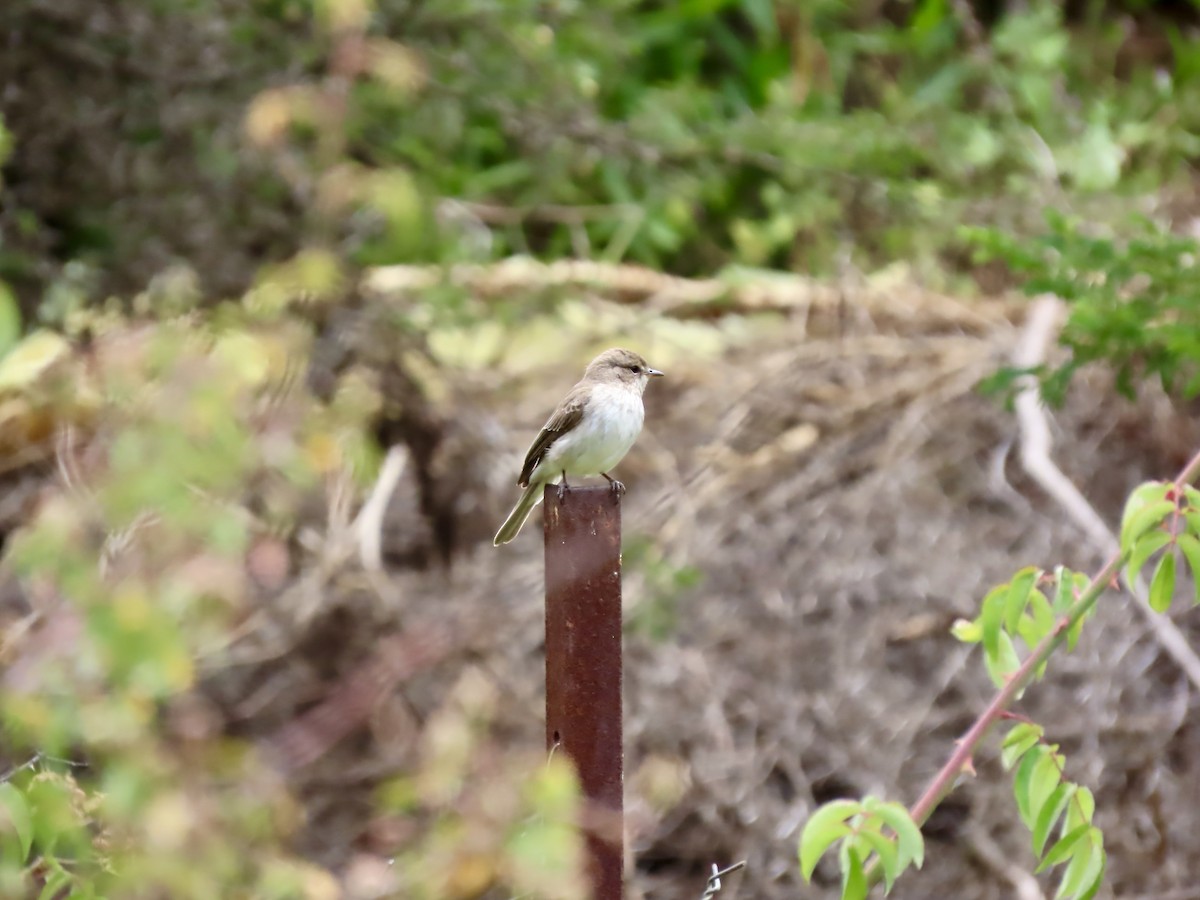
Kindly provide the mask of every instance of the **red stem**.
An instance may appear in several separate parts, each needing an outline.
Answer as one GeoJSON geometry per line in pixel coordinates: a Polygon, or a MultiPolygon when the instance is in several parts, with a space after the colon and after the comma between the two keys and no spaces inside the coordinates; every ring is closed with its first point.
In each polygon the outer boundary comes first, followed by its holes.
{"type": "MultiPolygon", "coordinates": [[[[954,752],[910,810],[910,815],[918,825],[923,824],[953,787],[955,779],[970,761],[975,750],[992,726],[1029,681],[1037,667],[1048,658],[1063,639],[1068,629],[1088,612],[1119,572],[1126,555],[1119,550],[1091,580],[1087,588],[1062,618],[1052,632],[1043,639],[997,694],[959,742],[954,752]]],[[[1178,486],[1191,482],[1200,471],[1200,451],[1187,463],[1174,482],[1178,486]]],[[[873,866],[871,874],[877,877],[878,866],[873,866]]]]}

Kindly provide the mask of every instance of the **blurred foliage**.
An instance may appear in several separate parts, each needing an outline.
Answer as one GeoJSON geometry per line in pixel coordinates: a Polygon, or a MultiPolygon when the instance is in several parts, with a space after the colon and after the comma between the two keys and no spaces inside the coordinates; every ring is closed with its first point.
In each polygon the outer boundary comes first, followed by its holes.
{"type": "Polygon", "coordinates": [[[580,815],[579,792],[573,767],[564,756],[546,758],[537,748],[503,755],[492,752],[486,739],[490,716],[498,699],[495,685],[478,671],[469,671],[461,678],[442,709],[423,729],[423,764],[418,772],[388,782],[380,789],[380,808],[393,815],[422,816],[431,823],[395,862],[405,874],[402,895],[431,900],[453,897],[475,897],[497,884],[510,886],[512,894],[557,900],[580,900],[588,894],[582,885],[583,839],[576,825],[580,815]]]}
{"type": "MultiPolygon", "coordinates": [[[[8,770],[0,779],[0,893],[13,896],[334,897],[338,884],[290,846],[300,809],[275,773],[251,749],[196,713],[192,702],[256,600],[250,561],[261,541],[283,539],[292,550],[304,503],[339,477],[363,485],[378,463],[370,425],[385,398],[369,378],[347,380],[326,405],[274,406],[274,391],[311,347],[313,322],[356,300],[361,267],[391,263],[480,262],[516,254],[632,261],[687,275],[745,266],[829,273],[904,260],[939,282],[966,273],[976,225],[991,228],[985,246],[1037,289],[1054,289],[1072,301],[1070,370],[1089,359],[1112,359],[1126,379],[1149,372],[1191,395],[1199,391],[1191,250],[1168,231],[1197,213],[1187,179],[1200,147],[1200,51],[1194,15],[1163,3],[1137,2],[1121,13],[1097,3],[1071,21],[1048,0],[996,5],[936,0],[509,0],[189,0],[185,3],[6,0],[0,27],[10,37],[0,61],[0,421],[5,452],[45,442],[62,425],[85,427],[97,450],[7,546],[5,562],[55,625],[33,664],[7,671],[0,709],[8,770]],[[1100,239],[1056,220],[1048,238],[1037,238],[1047,209],[1065,208],[1111,235],[1100,239]],[[104,356],[94,369],[47,325],[104,356]],[[1154,214],[1154,228],[1130,225],[1130,208],[1154,214]]],[[[379,810],[395,819],[400,896],[468,897],[498,884],[521,896],[578,897],[575,792],[569,772],[487,744],[487,697],[467,678],[424,732],[422,765],[380,789],[379,810]]],[[[481,301],[448,284],[405,303],[400,326],[422,334],[544,311],[540,300],[481,301]]],[[[649,589],[629,628],[655,639],[670,634],[696,570],[664,559],[647,542],[630,546],[630,564],[649,589]]],[[[464,354],[462,332],[452,332],[443,358],[464,354]]],[[[498,355],[508,337],[484,334],[498,355]]]]}
{"type": "MultiPolygon", "coordinates": [[[[59,458],[69,490],[49,495],[28,526],[12,536],[4,562],[34,599],[44,623],[5,672],[0,712],[9,771],[0,776],[0,892],[5,896],[331,898],[345,896],[333,874],[297,855],[290,842],[303,822],[302,806],[254,744],[228,736],[201,683],[233,665],[232,635],[262,609],[261,578],[286,578],[304,505],[313,492],[347,479],[361,483],[374,476],[376,460],[366,423],[378,404],[378,388],[362,381],[342,386],[325,406],[285,390],[293,357],[304,352],[309,333],[278,317],[227,303],[206,321],[185,310],[132,333],[103,311],[91,315],[93,358],[25,353],[21,397],[27,405],[56,403],[56,422],[87,421],[91,449],[77,458],[68,447],[59,458]],[[263,572],[263,547],[284,558],[263,572]]],[[[580,856],[573,773],[566,766],[546,766],[543,755],[496,747],[488,732],[488,698],[475,679],[460,685],[426,729],[424,761],[380,799],[396,823],[386,850],[406,865],[384,871],[391,893],[413,897],[468,897],[495,883],[524,896],[578,898],[580,856]]]]}
{"type": "Polygon", "coordinates": [[[293,502],[284,487],[317,478],[322,461],[312,453],[312,432],[303,428],[287,446],[270,448],[246,426],[255,391],[269,374],[269,347],[255,341],[234,365],[219,349],[237,334],[203,334],[165,322],[151,334],[125,340],[118,365],[105,367],[104,383],[95,384],[74,368],[54,372],[80,404],[92,398],[106,406],[104,427],[112,437],[100,475],[43,506],[35,522],[13,540],[7,563],[52,604],[50,613],[71,635],[66,646],[45,646],[34,671],[12,673],[1,706],[9,758],[25,753],[77,759],[82,768],[64,774],[37,770],[9,782],[24,799],[36,840],[5,841],[4,879],[16,895],[34,896],[41,885],[78,896],[125,894],[195,897],[225,894],[236,885],[259,897],[330,896],[331,876],[284,853],[277,842],[295,828],[298,812],[275,778],[243,748],[211,735],[180,735],[177,704],[195,685],[203,658],[212,657],[248,596],[243,558],[258,527],[242,504],[245,479],[270,464],[276,504],[293,502]]]}
{"type": "MultiPolygon", "coordinates": [[[[1054,369],[1041,371],[1044,393],[1053,402],[1061,402],[1072,374],[1082,365],[1103,360],[1117,371],[1117,387],[1132,399],[1137,380],[1146,376],[1158,377],[1167,393],[1189,399],[1200,394],[1200,289],[1196,275],[1200,245],[1193,238],[1173,234],[1146,220],[1129,227],[1126,237],[1097,236],[1093,227],[1060,215],[1052,215],[1048,233],[1037,238],[1020,238],[993,229],[970,232],[983,257],[1001,259],[1021,279],[1028,294],[1051,293],[1063,298],[1071,309],[1059,339],[1070,351],[1069,361],[1054,369]]],[[[1010,388],[1020,372],[1005,370],[996,381],[997,387],[1010,388]]]]}
{"type": "Polygon", "coordinates": [[[4,222],[15,238],[0,267],[24,287],[52,282],[69,260],[85,260],[97,276],[92,291],[137,287],[172,261],[185,261],[203,275],[206,293],[238,291],[261,263],[317,242],[350,265],[532,254],[629,259],[687,275],[739,264],[830,272],[849,261],[867,270],[901,258],[938,278],[963,268],[959,223],[990,225],[1020,234],[1037,227],[1045,207],[1075,203],[1090,218],[1122,223],[1132,201],[1149,204],[1156,191],[1189,196],[1188,166],[1200,147],[1200,53],[1195,16],[1166,3],[1137,3],[1128,12],[1092,10],[1065,23],[1061,4],[1039,1],[996,8],[937,0],[886,3],[839,0],[699,0],[667,5],[640,0],[481,2],[261,0],[251,4],[209,0],[173,5],[142,0],[96,17],[72,6],[16,0],[0,16],[22,38],[0,81],[15,84],[25,70],[37,72],[3,107],[15,135],[15,189],[4,222]],[[53,75],[110,59],[125,73],[80,84],[53,75]],[[126,116],[122,130],[94,125],[93,107],[126,116]]]}
{"type": "MultiPolygon", "coordinates": [[[[552,257],[587,251],[603,257],[624,257],[681,273],[709,272],[732,263],[827,271],[847,255],[866,268],[897,259],[934,263],[957,249],[956,224],[975,220],[1020,229],[1064,192],[1118,220],[1127,207],[1115,197],[1153,191],[1184,172],[1197,151],[1200,89],[1195,48],[1181,39],[1173,46],[1174,69],[1143,66],[1122,77],[1128,27],[1101,19],[1086,24],[1086,38],[1072,37],[1058,4],[1036,3],[1009,12],[986,34],[953,3],[925,0],[894,20],[879,16],[870,3],[694,2],[665,7],[622,0],[584,4],[525,1],[494,6],[466,3],[414,7],[383,2],[367,30],[400,35],[405,44],[365,55],[364,74],[348,92],[346,153],[370,168],[410,170],[426,188],[425,198],[454,198],[487,206],[460,210],[459,228],[488,229],[487,249],[496,256],[522,251],[552,257]],[[384,84],[373,67],[394,57],[389,69],[404,75],[384,84]]],[[[392,243],[360,237],[356,247],[360,261],[403,261],[415,248],[397,243],[396,231],[419,220],[417,193],[404,185],[389,205],[392,243]]],[[[294,119],[304,131],[313,103],[299,94],[294,119]]]]}

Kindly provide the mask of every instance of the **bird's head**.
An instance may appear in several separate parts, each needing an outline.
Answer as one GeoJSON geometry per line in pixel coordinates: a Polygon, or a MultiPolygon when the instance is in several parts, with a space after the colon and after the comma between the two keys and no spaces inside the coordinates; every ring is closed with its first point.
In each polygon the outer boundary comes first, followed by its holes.
{"type": "Polygon", "coordinates": [[[664,373],[649,366],[643,357],[627,349],[615,348],[603,352],[590,363],[585,373],[585,379],[630,385],[636,387],[642,393],[651,377],[662,377],[664,373]]]}

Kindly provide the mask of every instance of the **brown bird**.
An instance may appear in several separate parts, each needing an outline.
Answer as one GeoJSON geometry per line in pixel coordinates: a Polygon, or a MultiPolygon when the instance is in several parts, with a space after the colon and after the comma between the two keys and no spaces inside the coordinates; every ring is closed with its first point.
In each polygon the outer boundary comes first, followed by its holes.
{"type": "Polygon", "coordinates": [[[611,349],[603,352],[589,364],[582,378],[570,391],[549,418],[527,453],[517,485],[526,489],[495,537],[494,545],[506,544],[517,535],[533,508],[541,498],[544,485],[561,482],[560,491],[565,490],[567,476],[603,475],[615,491],[623,492],[624,486],[608,474],[630,449],[641,431],[644,418],[642,396],[650,378],[665,374],[650,367],[640,355],[626,349],[611,349]]]}

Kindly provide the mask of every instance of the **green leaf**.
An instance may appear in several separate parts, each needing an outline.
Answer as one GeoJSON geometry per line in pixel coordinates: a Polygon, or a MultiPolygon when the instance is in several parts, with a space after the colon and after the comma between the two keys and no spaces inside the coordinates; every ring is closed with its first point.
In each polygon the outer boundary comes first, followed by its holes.
{"type": "Polygon", "coordinates": [[[0,803],[4,808],[15,833],[19,844],[22,862],[28,859],[32,845],[33,833],[33,825],[28,804],[23,794],[12,783],[0,783],[0,803]]]}
{"type": "Polygon", "coordinates": [[[1042,727],[1032,723],[1018,723],[1006,735],[1001,746],[1001,761],[1005,770],[1010,770],[1016,762],[1022,758],[1027,751],[1038,743],[1044,733],[1042,727]]]}
{"type": "Polygon", "coordinates": [[[1008,676],[1020,667],[1020,660],[1017,654],[1012,640],[1006,632],[1001,631],[998,635],[996,656],[985,654],[985,664],[992,679],[997,687],[1002,687],[1007,682],[1008,676]]]}
{"type": "Polygon", "coordinates": [[[1062,613],[1067,611],[1073,603],[1075,598],[1075,583],[1073,573],[1064,566],[1058,566],[1056,570],[1056,591],[1052,611],[1056,613],[1062,613]]]}
{"type": "Polygon", "coordinates": [[[1172,535],[1166,531],[1158,530],[1144,536],[1136,542],[1130,554],[1126,572],[1127,579],[1131,584],[1136,580],[1141,569],[1145,562],[1155,553],[1171,542],[1172,535]]]}
{"type": "Polygon", "coordinates": [[[1029,611],[1039,633],[1043,637],[1054,628],[1054,615],[1050,602],[1040,590],[1034,590],[1030,596],[1029,611]]]}
{"type": "Polygon", "coordinates": [[[1182,534],[1177,537],[1177,543],[1184,556],[1190,570],[1195,591],[1194,604],[1200,604],[1200,540],[1190,534],[1182,534]]]}
{"type": "Polygon", "coordinates": [[[1044,849],[1050,833],[1059,819],[1077,789],[1077,785],[1067,782],[1059,785],[1047,800],[1038,814],[1032,832],[1032,845],[1035,856],[1040,858],[1044,849]]]}
{"type": "Polygon", "coordinates": [[[843,878],[842,885],[842,900],[865,900],[869,888],[863,869],[862,862],[856,850],[845,844],[841,857],[843,878]]]}
{"type": "Polygon", "coordinates": [[[1105,848],[1101,845],[1097,850],[1096,855],[1099,867],[1091,887],[1087,888],[1079,895],[1078,900],[1091,900],[1098,892],[1100,887],[1102,886],[1107,866],[1107,854],[1105,848]]]}
{"type": "Polygon", "coordinates": [[[1080,785],[1070,804],[1064,824],[1063,834],[1065,835],[1083,825],[1091,825],[1095,806],[1094,797],[1090,789],[1080,785]]]}
{"type": "MultiPolygon", "coordinates": [[[[1120,542],[1123,552],[1140,534],[1131,534],[1135,521],[1141,528],[1141,521],[1138,517],[1148,508],[1165,501],[1170,485],[1160,480],[1141,484],[1131,492],[1126,502],[1122,515],[1120,537],[1120,542]]],[[[1152,521],[1141,530],[1144,530],[1155,523],[1152,521]]]]}
{"type": "Polygon", "coordinates": [[[1062,876],[1058,889],[1055,894],[1056,900],[1077,896],[1079,892],[1079,883],[1093,855],[1091,843],[1087,840],[1085,834],[1085,839],[1079,841],[1074,847],[1062,876]]]}
{"type": "Polygon", "coordinates": [[[1121,513],[1121,547],[1125,546],[1131,541],[1136,539],[1136,535],[1130,535],[1135,517],[1140,515],[1142,510],[1157,503],[1162,503],[1166,498],[1166,492],[1171,491],[1171,486],[1164,481],[1146,481],[1131,492],[1121,513]]]}
{"type": "MultiPolygon", "coordinates": [[[[1041,592],[1035,590],[1030,597],[1029,614],[1023,616],[1017,632],[1031,651],[1055,629],[1055,619],[1048,600],[1041,592]]],[[[1036,668],[1032,677],[1038,680],[1043,678],[1050,659],[1046,657],[1036,668]]]]}
{"type": "Polygon", "coordinates": [[[1032,820],[1029,803],[1030,787],[1033,771],[1040,760],[1048,751],[1044,745],[1038,745],[1024,755],[1014,776],[1014,796],[1016,800],[1019,814],[1023,822],[1027,824],[1032,820]]]}
{"type": "Polygon", "coordinates": [[[1200,490],[1189,484],[1185,484],[1182,488],[1185,498],[1188,504],[1193,507],[1200,508],[1200,490]]]}
{"type": "Polygon", "coordinates": [[[1036,647],[1038,643],[1053,631],[1055,623],[1054,616],[1049,602],[1041,591],[1035,590],[1030,593],[1027,614],[1023,615],[1018,625],[1017,632],[1021,638],[1031,650],[1036,647]]]}
{"type": "Polygon", "coordinates": [[[863,806],[868,812],[880,819],[894,831],[898,838],[899,863],[901,872],[911,863],[917,868],[922,868],[924,855],[924,841],[919,827],[912,818],[906,807],[899,803],[880,801],[874,798],[867,798],[863,806]]]}
{"type": "Polygon", "coordinates": [[[952,636],[961,642],[970,644],[979,643],[982,639],[982,626],[979,619],[972,621],[959,618],[951,625],[951,632],[952,636]]]}
{"type": "Polygon", "coordinates": [[[1161,557],[1153,577],[1149,594],[1149,604],[1156,612],[1163,613],[1169,609],[1174,594],[1176,565],[1174,553],[1168,552],[1161,557]]]}
{"type": "Polygon", "coordinates": [[[1034,567],[1028,567],[1019,571],[1011,581],[1005,600],[1004,613],[1005,627],[1010,634],[1016,634],[1022,616],[1028,603],[1030,594],[1037,580],[1042,575],[1041,570],[1034,567]]]}
{"type": "Polygon", "coordinates": [[[1076,847],[1084,838],[1091,829],[1091,825],[1082,825],[1069,832],[1051,847],[1035,870],[1035,875],[1055,865],[1072,856],[1076,847]]]}
{"type": "Polygon", "coordinates": [[[1103,836],[1099,829],[1093,826],[1088,828],[1084,839],[1078,843],[1068,865],[1055,898],[1080,897],[1094,887],[1103,872],[1105,861],[1103,849],[1103,836]]]}
{"type": "Polygon", "coordinates": [[[982,630],[983,645],[986,653],[989,657],[995,657],[999,651],[999,640],[1008,590],[1008,584],[995,587],[986,595],[982,604],[980,619],[982,630]]]}
{"type": "Polygon", "coordinates": [[[802,832],[799,843],[799,856],[802,874],[806,880],[811,880],[811,876],[819,860],[834,842],[850,835],[853,831],[844,823],[852,816],[861,812],[862,806],[858,801],[844,800],[836,800],[822,806],[809,818],[802,832]]]}
{"type": "Polygon", "coordinates": [[[861,830],[858,835],[858,839],[865,843],[868,847],[876,853],[884,873],[885,887],[885,894],[889,893],[896,878],[902,870],[899,864],[899,855],[897,843],[890,838],[875,831],[861,830]]]}
{"type": "Polygon", "coordinates": [[[1056,752],[1056,747],[1049,747],[1047,752],[1041,755],[1031,773],[1029,784],[1029,801],[1028,805],[1029,817],[1027,824],[1031,830],[1035,827],[1037,819],[1046,803],[1060,783],[1062,776],[1061,769],[1064,758],[1056,752]]]}
{"type": "Polygon", "coordinates": [[[1122,553],[1130,553],[1136,542],[1151,529],[1160,525],[1176,508],[1176,503],[1166,500],[1162,500],[1140,508],[1122,527],[1121,546],[1122,553]]]}
{"type": "Polygon", "coordinates": [[[1195,535],[1200,536],[1200,510],[1192,510],[1185,513],[1184,517],[1187,525],[1188,533],[1195,535]]]}

